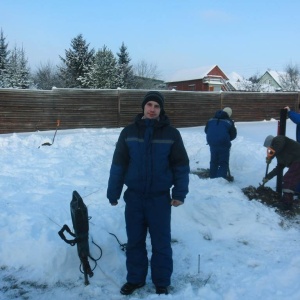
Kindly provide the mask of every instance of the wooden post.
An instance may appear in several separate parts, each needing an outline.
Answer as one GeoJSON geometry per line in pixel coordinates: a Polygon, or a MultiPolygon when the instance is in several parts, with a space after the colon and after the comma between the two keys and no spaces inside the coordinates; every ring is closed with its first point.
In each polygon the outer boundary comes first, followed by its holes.
{"type": "MultiPolygon", "coordinates": [[[[281,109],[280,112],[280,120],[278,124],[278,130],[277,134],[280,135],[286,135],[286,128],[287,110],[285,109],[281,109]]],[[[283,171],[282,171],[277,175],[276,192],[280,194],[281,197],[282,193],[282,185],[283,171]]]]}

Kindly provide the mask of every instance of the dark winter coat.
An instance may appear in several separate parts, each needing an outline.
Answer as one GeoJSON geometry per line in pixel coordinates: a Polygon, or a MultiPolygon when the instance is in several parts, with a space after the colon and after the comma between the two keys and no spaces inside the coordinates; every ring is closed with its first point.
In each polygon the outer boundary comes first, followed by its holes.
{"type": "Polygon", "coordinates": [[[270,146],[274,151],[275,149],[275,156],[277,159],[277,166],[266,176],[268,179],[272,179],[272,178],[280,173],[285,167],[289,168],[292,163],[296,162],[300,162],[300,143],[297,142],[287,137],[280,135],[275,137],[274,137],[270,146]]]}
{"type": "Polygon", "coordinates": [[[205,130],[207,142],[210,146],[221,146],[230,148],[231,146],[231,141],[235,139],[237,135],[237,131],[233,120],[230,119],[227,113],[222,110],[220,110],[216,112],[215,116],[208,121],[205,127],[205,130]]]}
{"type": "Polygon", "coordinates": [[[292,121],[293,122],[297,125],[296,128],[296,138],[297,142],[300,142],[300,114],[294,111],[289,111],[288,114],[289,117],[292,121]]]}
{"type": "Polygon", "coordinates": [[[120,197],[122,190],[124,184],[132,191],[138,194],[145,195],[154,196],[165,193],[170,193],[170,189],[173,185],[172,194],[172,198],[183,202],[188,192],[189,174],[189,160],[180,134],[178,130],[170,125],[169,119],[166,115],[160,116],[160,120],[142,119],[143,114],[139,114],[136,118],[134,123],[124,128],[119,137],[114,153],[111,167],[107,193],[107,197],[112,204],[117,201],[120,197]]]}

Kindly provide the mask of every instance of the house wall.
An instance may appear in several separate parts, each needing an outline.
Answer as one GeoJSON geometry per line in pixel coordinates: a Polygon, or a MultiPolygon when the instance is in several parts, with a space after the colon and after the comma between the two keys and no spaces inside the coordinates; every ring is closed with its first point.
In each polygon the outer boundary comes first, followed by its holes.
{"type": "MultiPolygon", "coordinates": [[[[182,91],[220,91],[222,87],[211,86],[211,89],[207,83],[203,83],[203,78],[199,79],[189,80],[184,81],[170,82],[167,83],[167,89],[170,90],[174,89],[182,91]]],[[[227,76],[224,74],[218,66],[216,66],[205,75],[210,76],[219,76],[226,80],[228,80],[227,76]]]]}
{"type": "Polygon", "coordinates": [[[222,89],[222,85],[218,85],[210,84],[209,87],[209,89],[215,92],[220,92],[222,89]]]}
{"type": "Polygon", "coordinates": [[[178,82],[168,83],[167,88],[169,90],[175,89],[179,91],[208,91],[208,86],[207,84],[203,84],[202,79],[198,79],[196,80],[182,81],[178,82]]]}
{"type": "Polygon", "coordinates": [[[273,86],[275,90],[281,88],[280,86],[269,73],[265,73],[261,78],[259,82],[261,83],[259,84],[264,84],[273,86]]]}
{"type": "Polygon", "coordinates": [[[227,80],[228,80],[228,78],[221,70],[217,65],[216,67],[211,70],[207,75],[221,76],[223,78],[227,80]]]}
{"type": "MultiPolygon", "coordinates": [[[[148,90],[99,90],[77,89],[55,89],[51,91],[0,89],[0,133],[31,132],[56,129],[57,120],[60,120],[60,129],[90,128],[112,128],[123,127],[132,122],[137,113],[142,112],[141,101],[148,90]]],[[[298,112],[299,93],[250,93],[228,92],[217,93],[211,92],[199,92],[171,91],[161,90],[165,98],[165,109],[174,127],[191,127],[205,125],[208,119],[212,117],[216,111],[227,106],[232,107],[234,120],[240,122],[279,119],[280,110],[287,105],[298,112]]]]}

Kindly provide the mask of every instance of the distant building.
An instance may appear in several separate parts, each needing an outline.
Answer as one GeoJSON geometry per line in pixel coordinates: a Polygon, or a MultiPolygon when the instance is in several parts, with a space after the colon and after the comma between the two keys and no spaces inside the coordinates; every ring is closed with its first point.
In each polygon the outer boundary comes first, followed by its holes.
{"type": "Polygon", "coordinates": [[[283,75],[284,77],[286,73],[284,72],[280,72],[272,70],[268,70],[262,75],[258,83],[260,86],[260,90],[266,92],[270,92],[281,91],[283,88],[281,84],[281,78],[283,75]]]}
{"type": "Polygon", "coordinates": [[[228,91],[235,91],[234,85],[230,84],[229,79],[223,71],[216,65],[209,68],[199,68],[181,71],[174,74],[170,80],[166,81],[167,89],[172,90],[172,89],[184,91],[209,91],[213,92],[228,91]]]}
{"type": "Polygon", "coordinates": [[[241,83],[245,81],[245,80],[242,76],[235,72],[231,72],[233,73],[228,74],[229,82],[229,84],[233,86],[233,90],[238,91],[241,89],[241,83]]]}

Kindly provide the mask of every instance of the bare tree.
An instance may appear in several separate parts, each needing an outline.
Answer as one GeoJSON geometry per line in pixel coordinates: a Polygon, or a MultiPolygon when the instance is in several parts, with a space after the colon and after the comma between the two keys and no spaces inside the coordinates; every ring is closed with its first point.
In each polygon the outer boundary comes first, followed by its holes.
{"type": "Polygon", "coordinates": [[[300,89],[300,71],[298,66],[290,64],[286,66],[284,74],[280,75],[280,82],[283,90],[286,91],[299,91],[300,89]]]}
{"type": "Polygon", "coordinates": [[[53,86],[54,87],[63,87],[63,83],[59,76],[58,72],[58,68],[55,66],[49,61],[47,63],[43,64],[41,63],[34,74],[33,73],[33,78],[34,82],[37,86],[38,89],[47,90],[51,90],[53,86]]]}
{"type": "Polygon", "coordinates": [[[154,79],[158,79],[159,75],[160,77],[160,73],[158,70],[157,66],[154,64],[148,64],[145,60],[141,60],[135,65],[134,66],[133,71],[134,69],[134,73],[136,76],[154,79]]]}
{"type": "Polygon", "coordinates": [[[261,77],[262,76],[258,74],[258,73],[253,75],[248,79],[242,78],[244,79],[240,81],[236,84],[238,90],[248,92],[255,92],[260,91],[261,85],[259,82],[261,77]]]}
{"type": "Polygon", "coordinates": [[[249,78],[248,80],[254,84],[255,84],[259,83],[261,76],[259,73],[257,73],[255,74],[250,77],[249,78]]]}
{"type": "Polygon", "coordinates": [[[157,88],[160,83],[161,85],[162,81],[158,79],[160,76],[160,71],[158,71],[157,65],[148,63],[144,60],[142,60],[133,66],[133,71],[135,78],[134,83],[134,87],[137,88],[142,89],[157,88]]]}

